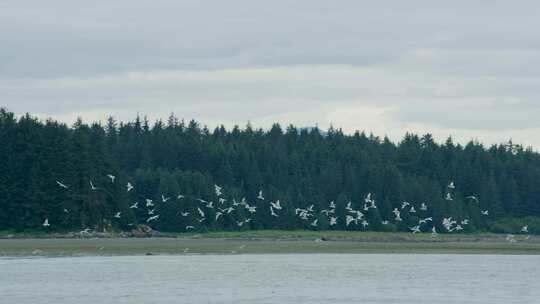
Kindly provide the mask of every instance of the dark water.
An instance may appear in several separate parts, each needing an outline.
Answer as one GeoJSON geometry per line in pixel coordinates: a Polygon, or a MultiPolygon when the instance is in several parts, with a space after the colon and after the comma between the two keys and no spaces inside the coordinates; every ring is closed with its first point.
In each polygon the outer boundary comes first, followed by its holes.
{"type": "Polygon", "coordinates": [[[362,255],[328,254],[291,254],[287,255],[234,255],[86,257],[64,258],[0,258],[0,303],[191,303],[412,303],[488,303],[492,304],[525,303],[540,303],[540,256],[478,255],[428,255],[384,254],[362,255]]]}

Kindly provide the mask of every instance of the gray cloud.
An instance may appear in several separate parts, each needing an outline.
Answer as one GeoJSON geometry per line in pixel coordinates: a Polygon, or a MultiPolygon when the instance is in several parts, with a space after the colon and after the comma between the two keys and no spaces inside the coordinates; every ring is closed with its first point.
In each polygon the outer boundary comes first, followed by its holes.
{"type": "Polygon", "coordinates": [[[276,1],[262,5],[253,1],[198,1],[146,0],[94,1],[84,4],[66,0],[54,0],[38,5],[35,1],[7,0],[0,3],[0,92],[3,105],[18,113],[30,112],[69,121],[80,115],[90,120],[103,118],[110,113],[122,119],[131,119],[137,112],[161,118],[172,111],[183,117],[200,119],[210,124],[243,124],[249,120],[267,127],[272,121],[342,126],[348,130],[365,129],[392,135],[397,138],[406,130],[434,133],[440,137],[454,134],[464,140],[476,138],[490,142],[502,141],[512,137],[540,148],[540,143],[532,139],[540,127],[540,75],[539,4],[534,1],[521,1],[517,4],[506,1],[454,1],[447,3],[428,1],[276,1]]]}

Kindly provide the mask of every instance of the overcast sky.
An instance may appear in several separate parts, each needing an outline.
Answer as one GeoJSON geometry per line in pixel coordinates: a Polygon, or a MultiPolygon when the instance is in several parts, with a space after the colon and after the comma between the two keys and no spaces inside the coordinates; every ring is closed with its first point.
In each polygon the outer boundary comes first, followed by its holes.
{"type": "Polygon", "coordinates": [[[517,142],[540,149],[540,1],[317,1],[265,1],[141,0],[89,1],[55,0],[44,1],[2,0],[0,6],[0,105],[19,114],[29,112],[44,118],[51,117],[71,123],[79,115],[86,121],[103,120],[110,114],[121,120],[131,120],[139,113],[153,119],[166,117],[172,112],[181,118],[198,120],[212,127],[219,124],[244,126],[249,120],[254,126],[267,127],[274,122],[302,126],[341,127],[346,131],[363,130],[398,140],[408,131],[434,134],[440,141],[450,135],[460,142],[476,139],[487,144],[506,141],[511,138],[517,142]]]}

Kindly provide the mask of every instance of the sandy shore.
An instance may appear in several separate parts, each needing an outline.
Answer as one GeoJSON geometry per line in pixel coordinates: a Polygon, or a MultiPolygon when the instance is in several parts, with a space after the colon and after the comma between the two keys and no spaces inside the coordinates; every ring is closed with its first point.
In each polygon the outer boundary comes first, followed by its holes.
{"type": "Polygon", "coordinates": [[[488,234],[462,235],[440,235],[434,238],[427,234],[356,232],[333,231],[327,232],[297,231],[253,231],[249,232],[240,232],[179,235],[147,238],[106,237],[66,238],[0,238],[0,256],[67,256],[90,255],[200,254],[242,254],[289,253],[421,253],[425,254],[444,253],[487,254],[540,254],[540,237],[514,236],[515,241],[509,242],[506,235],[488,234]]]}

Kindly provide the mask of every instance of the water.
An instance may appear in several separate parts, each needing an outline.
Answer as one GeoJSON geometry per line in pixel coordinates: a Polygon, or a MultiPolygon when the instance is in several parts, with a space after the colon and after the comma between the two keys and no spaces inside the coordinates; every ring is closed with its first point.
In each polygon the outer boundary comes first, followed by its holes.
{"type": "Polygon", "coordinates": [[[309,254],[292,254],[288,255],[233,255],[135,256],[54,258],[24,258],[0,259],[0,303],[43,303],[281,303],[461,303],[521,303],[540,303],[540,290],[536,279],[540,277],[540,256],[425,255],[387,254],[359,255],[309,254]]]}

